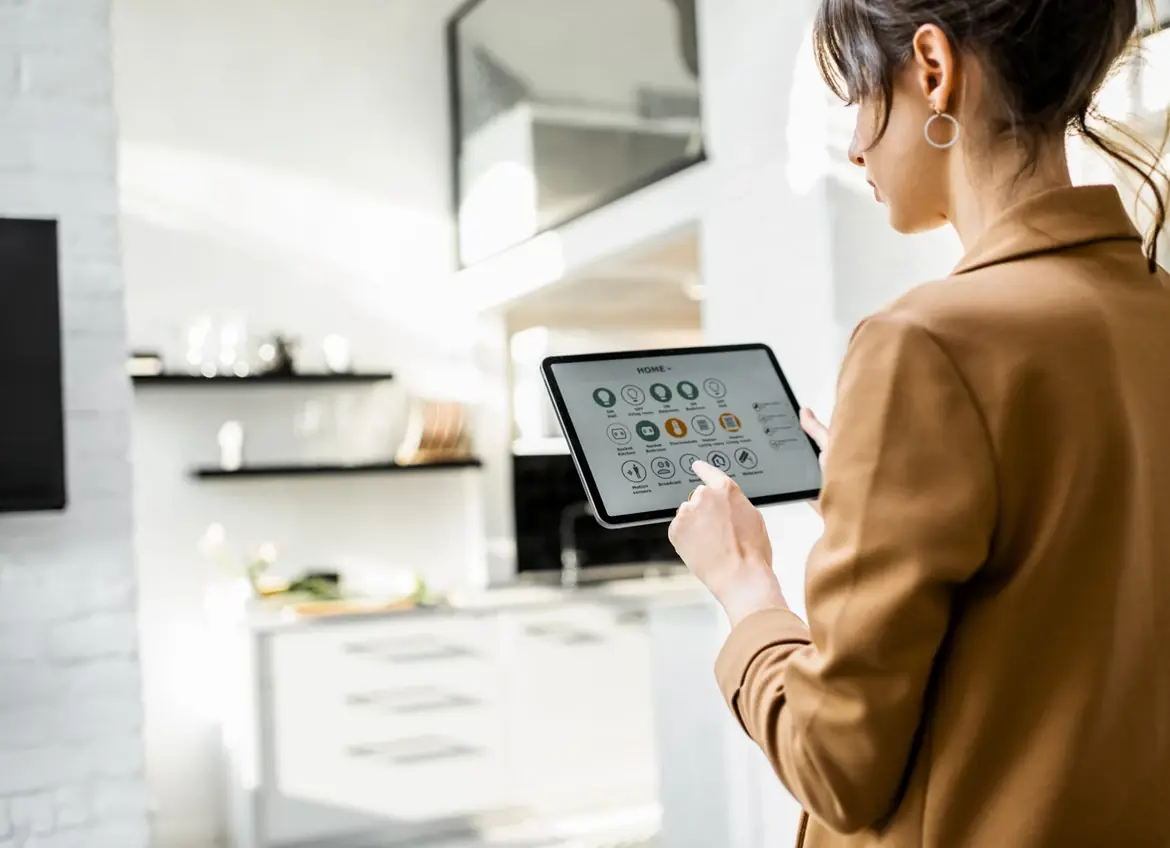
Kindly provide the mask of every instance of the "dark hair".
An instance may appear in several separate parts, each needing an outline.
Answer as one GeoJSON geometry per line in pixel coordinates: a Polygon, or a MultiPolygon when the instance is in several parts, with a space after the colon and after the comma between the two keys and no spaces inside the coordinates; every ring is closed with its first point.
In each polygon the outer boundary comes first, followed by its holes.
{"type": "Polygon", "coordinates": [[[955,50],[976,56],[992,82],[998,111],[991,114],[993,136],[1010,138],[1020,145],[1025,155],[1025,171],[1036,166],[1042,143],[1071,132],[1082,137],[1139,178],[1153,196],[1156,222],[1145,247],[1152,273],[1157,267],[1157,239],[1168,218],[1170,179],[1159,163],[1161,153],[1121,124],[1100,114],[1094,106],[1095,96],[1121,58],[1135,45],[1139,13],[1136,0],[822,0],[814,27],[815,54],[822,77],[838,97],[851,104],[876,97],[880,106],[875,145],[888,127],[895,76],[913,57],[913,36],[922,25],[934,24],[947,36],[955,50]],[[1099,123],[1126,139],[1125,144],[1093,127],[1099,123]]]}

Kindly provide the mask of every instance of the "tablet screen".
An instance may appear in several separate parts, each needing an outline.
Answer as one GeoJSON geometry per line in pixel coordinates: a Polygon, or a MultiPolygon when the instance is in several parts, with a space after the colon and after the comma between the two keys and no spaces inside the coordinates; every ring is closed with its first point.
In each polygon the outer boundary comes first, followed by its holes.
{"type": "Polygon", "coordinates": [[[545,366],[552,396],[596,509],[605,524],[669,518],[699,482],[690,465],[700,458],[732,476],[754,503],[771,503],[815,497],[821,483],[819,460],[811,442],[800,427],[796,403],[769,349],[762,345],[550,359],[545,366]]]}

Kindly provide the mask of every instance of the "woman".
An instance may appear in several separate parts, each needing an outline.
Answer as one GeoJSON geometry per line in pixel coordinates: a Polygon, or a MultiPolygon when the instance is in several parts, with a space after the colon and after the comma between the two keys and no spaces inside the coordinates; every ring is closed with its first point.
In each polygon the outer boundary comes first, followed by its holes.
{"type": "MultiPolygon", "coordinates": [[[[897,230],[910,233],[949,223],[960,237],[967,255],[946,281],[918,288],[858,327],[844,362],[820,506],[826,526],[806,569],[808,626],[789,610],[771,567],[771,549],[762,518],[732,482],[712,467],[697,464],[705,483],[679,511],[670,533],[678,552],[724,606],[734,626],[716,672],[734,714],[808,813],[801,834],[808,846],[1048,846],[1170,846],[1170,276],[1158,268],[1154,236],[1143,242],[1113,187],[1072,188],[1064,140],[1071,129],[1136,169],[1157,189],[1163,180],[1090,127],[1092,98],[1136,31],[1134,0],[822,0],[814,32],[823,74],[838,93],[861,108],[850,159],[865,171],[897,230]]],[[[828,433],[807,414],[807,432],[829,449],[828,433]]],[[[1165,194],[1158,197],[1158,227],[1166,223],[1165,194]]]]}

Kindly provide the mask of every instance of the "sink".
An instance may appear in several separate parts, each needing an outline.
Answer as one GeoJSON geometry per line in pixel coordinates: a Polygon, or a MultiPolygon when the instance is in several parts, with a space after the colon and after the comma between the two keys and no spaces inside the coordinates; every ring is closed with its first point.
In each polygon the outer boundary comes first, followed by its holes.
{"type": "Polygon", "coordinates": [[[644,597],[668,593],[701,591],[702,587],[698,580],[688,572],[662,576],[657,576],[608,582],[592,588],[600,594],[622,597],[644,597]]]}
{"type": "Polygon", "coordinates": [[[520,586],[456,594],[449,598],[449,605],[456,609],[478,609],[505,606],[522,606],[532,604],[552,603],[563,599],[566,591],[557,586],[520,586]]]}

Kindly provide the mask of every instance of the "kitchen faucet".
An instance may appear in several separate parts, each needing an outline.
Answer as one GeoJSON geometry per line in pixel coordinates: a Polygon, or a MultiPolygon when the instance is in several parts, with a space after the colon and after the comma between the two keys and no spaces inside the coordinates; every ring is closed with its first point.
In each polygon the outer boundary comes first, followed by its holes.
{"type": "Polygon", "coordinates": [[[583,553],[577,546],[576,521],[584,517],[593,517],[592,507],[586,502],[579,502],[570,505],[562,510],[560,521],[560,556],[562,568],[561,583],[564,588],[574,588],[579,584],[583,553]]]}

